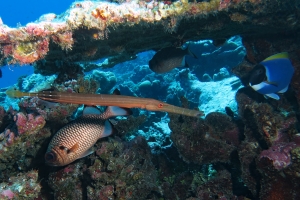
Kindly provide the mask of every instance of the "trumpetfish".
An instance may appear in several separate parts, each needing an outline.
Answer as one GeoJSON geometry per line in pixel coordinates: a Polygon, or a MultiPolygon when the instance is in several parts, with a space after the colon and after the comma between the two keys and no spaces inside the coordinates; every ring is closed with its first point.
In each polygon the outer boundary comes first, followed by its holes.
{"type": "Polygon", "coordinates": [[[31,93],[27,92],[23,92],[18,90],[12,89],[8,89],[6,92],[7,95],[12,98],[19,98],[27,96],[32,97],[37,97],[43,100],[61,103],[82,104],[89,106],[94,106],[98,105],[103,106],[115,106],[125,108],[136,108],[145,109],[151,111],[158,111],[172,113],[177,114],[194,117],[199,117],[204,115],[203,111],[189,109],[175,106],[155,99],[149,98],[144,98],[129,96],[121,95],[99,94],[92,94],[74,93],[51,91],[44,91],[31,93]]]}

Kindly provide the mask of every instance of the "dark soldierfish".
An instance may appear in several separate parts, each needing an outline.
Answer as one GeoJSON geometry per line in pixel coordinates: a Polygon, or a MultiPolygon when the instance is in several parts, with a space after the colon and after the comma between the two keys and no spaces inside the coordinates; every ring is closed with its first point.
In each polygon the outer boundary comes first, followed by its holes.
{"type": "Polygon", "coordinates": [[[180,67],[187,66],[187,64],[185,60],[185,56],[187,55],[191,55],[195,58],[197,58],[189,49],[189,45],[187,48],[183,50],[182,48],[171,47],[167,47],[162,49],[157,52],[149,62],[149,68],[153,71],[157,73],[163,73],[168,72],[177,67],[180,67]]]}
{"type": "Polygon", "coordinates": [[[130,111],[125,109],[113,106],[109,106],[104,113],[100,114],[98,109],[93,107],[89,107],[85,108],[82,116],[66,125],[56,133],[49,144],[45,157],[46,164],[53,166],[63,166],[68,164],[80,158],[84,157],[93,153],[92,147],[96,143],[98,139],[108,136],[112,134],[114,129],[111,124],[107,119],[111,117],[123,115],[129,115],[130,111]]]}

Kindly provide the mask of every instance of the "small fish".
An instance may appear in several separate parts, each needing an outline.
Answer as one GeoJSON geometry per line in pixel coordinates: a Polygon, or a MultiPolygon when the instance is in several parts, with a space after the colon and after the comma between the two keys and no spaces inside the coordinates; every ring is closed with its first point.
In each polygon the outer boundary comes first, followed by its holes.
{"type": "Polygon", "coordinates": [[[171,47],[167,47],[162,49],[157,52],[149,62],[149,67],[153,72],[160,73],[164,73],[168,72],[177,67],[182,67],[187,65],[185,58],[186,55],[190,55],[194,57],[195,58],[197,58],[196,55],[191,52],[188,45],[188,47],[187,48],[183,50],[182,48],[171,47]]]}
{"type": "Polygon", "coordinates": [[[284,52],[283,53],[279,53],[271,56],[267,58],[254,67],[250,74],[249,85],[257,92],[266,96],[274,99],[278,100],[281,98],[275,93],[282,93],[286,92],[291,81],[292,77],[294,73],[294,68],[290,60],[289,61],[288,53],[284,52]]]}
{"type": "Polygon", "coordinates": [[[0,68],[0,78],[2,78],[2,70],[0,68]]]}
{"type": "Polygon", "coordinates": [[[82,116],[66,125],[56,133],[49,144],[45,157],[46,164],[53,166],[64,166],[80,158],[84,157],[93,153],[92,147],[96,143],[98,139],[109,136],[113,133],[114,129],[108,119],[115,116],[122,116],[131,114],[129,110],[114,106],[109,106],[104,113],[100,114],[100,112],[97,108],[93,107],[86,107],[83,112],[83,116],[82,116]]]}

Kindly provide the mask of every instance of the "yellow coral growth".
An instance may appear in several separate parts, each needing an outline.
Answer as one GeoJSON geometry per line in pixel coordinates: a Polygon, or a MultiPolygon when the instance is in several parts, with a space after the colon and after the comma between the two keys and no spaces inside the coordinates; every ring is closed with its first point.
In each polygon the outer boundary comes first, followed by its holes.
{"type": "Polygon", "coordinates": [[[48,50],[49,43],[49,39],[46,38],[46,39],[34,42],[27,42],[19,43],[13,50],[13,57],[15,60],[21,64],[24,64],[31,63],[35,61],[44,57],[47,53],[49,49],[48,50]]]}

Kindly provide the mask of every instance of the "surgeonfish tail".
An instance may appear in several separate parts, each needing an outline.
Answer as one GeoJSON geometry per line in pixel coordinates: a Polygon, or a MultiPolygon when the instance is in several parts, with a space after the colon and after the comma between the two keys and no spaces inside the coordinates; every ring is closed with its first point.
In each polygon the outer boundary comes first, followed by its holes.
{"type": "Polygon", "coordinates": [[[287,52],[281,52],[283,53],[279,53],[271,56],[263,60],[262,62],[268,61],[276,59],[289,59],[289,56],[287,52]]]}
{"type": "Polygon", "coordinates": [[[9,88],[11,89],[6,90],[6,95],[10,97],[11,98],[20,98],[26,96],[30,96],[30,95],[29,93],[25,93],[20,91],[13,88],[9,88]]]}

